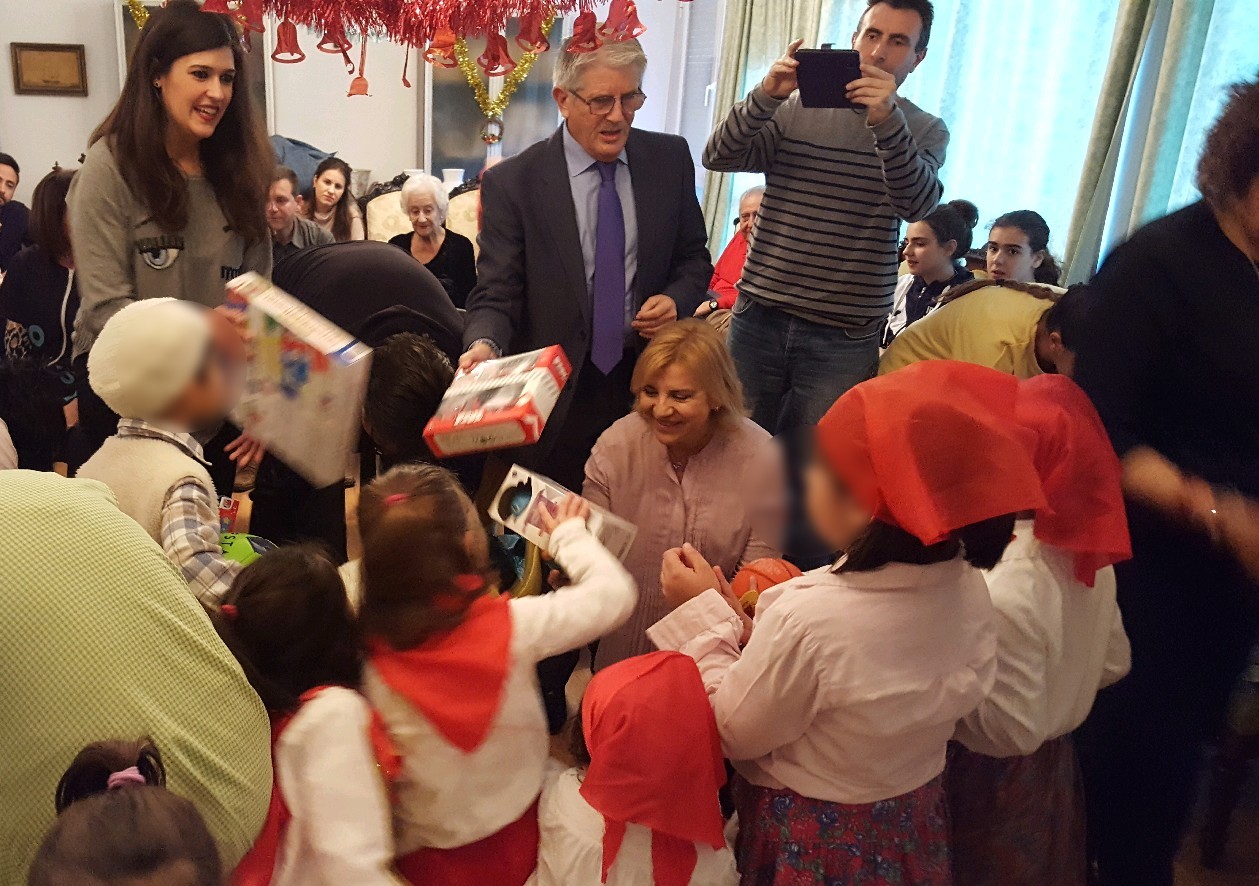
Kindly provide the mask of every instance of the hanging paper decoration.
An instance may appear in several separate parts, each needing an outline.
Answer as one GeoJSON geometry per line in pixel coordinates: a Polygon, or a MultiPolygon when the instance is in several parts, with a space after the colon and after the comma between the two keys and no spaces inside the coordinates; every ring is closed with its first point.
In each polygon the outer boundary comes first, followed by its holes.
{"type": "Polygon", "coordinates": [[[638,37],[645,32],[646,28],[638,17],[636,3],[632,0],[612,0],[605,23],[598,30],[599,35],[608,41],[617,42],[638,37]]]}
{"type": "MultiPolygon", "coordinates": [[[[473,91],[476,101],[487,121],[481,132],[482,139],[488,144],[494,144],[502,139],[502,116],[515,92],[525,80],[540,54],[536,52],[525,53],[504,78],[497,96],[491,97],[487,86],[481,77],[481,72],[472,58],[466,40],[458,39],[454,48],[457,64],[473,91]]],[[[542,34],[548,33],[555,21],[552,16],[542,23],[542,34]]],[[[506,54],[505,40],[501,50],[506,54]]]]}
{"type": "Polygon", "coordinates": [[[476,60],[488,76],[494,77],[507,75],[517,67],[516,63],[511,59],[504,34],[492,34],[487,36],[487,46],[485,52],[476,60]]]}
{"type": "Polygon", "coordinates": [[[348,73],[353,73],[355,68],[353,63],[348,53],[353,47],[344,30],[338,27],[326,31],[317,46],[318,50],[325,53],[342,55],[348,73]]]}
{"type": "Polygon", "coordinates": [[[516,39],[517,45],[526,52],[539,53],[548,51],[550,47],[543,24],[543,15],[540,11],[527,14],[521,18],[519,26],[519,33],[516,39]]]}
{"type": "Polygon", "coordinates": [[[141,0],[128,0],[128,6],[130,14],[138,29],[143,29],[147,23],[150,13],[141,0]]]}
{"type": "Polygon", "coordinates": [[[279,23],[277,30],[277,45],[272,54],[271,58],[278,63],[288,64],[302,62],[306,57],[299,43],[296,25],[288,20],[279,23]]]}
{"type": "Polygon", "coordinates": [[[404,88],[411,89],[412,85],[408,78],[409,62],[411,51],[411,46],[407,44],[404,57],[404,68],[402,76],[402,81],[404,88]]]}
{"type": "Polygon", "coordinates": [[[423,54],[425,61],[444,68],[453,68],[458,66],[455,49],[457,38],[454,32],[448,28],[438,29],[430,44],[423,54]]]}
{"type": "Polygon", "coordinates": [[[347,97],[366,96],[370,95],[368,81],[365,76],[365,66],[367,54],[367,38],[363,37],[358,73],[351,83],[350,88],[347,97]]]}
{"type": "Polygon", "coordinates": [[[583,53],[595,51],[601,46],[603,42],[598,33],[598,25],[595,15],[592,11],[587,11],[580,14],[574,24],[573,34],[567,50],[576,53],[583,53]]]}

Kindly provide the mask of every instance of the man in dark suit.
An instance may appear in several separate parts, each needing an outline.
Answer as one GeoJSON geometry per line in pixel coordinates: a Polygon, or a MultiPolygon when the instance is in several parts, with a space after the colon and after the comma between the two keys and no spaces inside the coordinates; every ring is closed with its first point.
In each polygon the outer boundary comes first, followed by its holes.
{"type": "Polygon", "coordinates": [[[483,213],[477,286],[468,297],[462,366],[469,367],[492,357],[560,344],[572,362],[575,372],[538,445],[512,456],[574,490],[581,489],[585,462],[599,435],[631,408],[629,381],[638,353],[657,332],[680,316],[691,316],[705,296],[712,273],[705,226],[695,193],[693,161],[682,137],[631,129],[634,115],[646,99],[640,88],[647,58],[633,38],[578,55],[563,49],[558,56],[553,94],[565,122],[553,136],[487,171],[481,189],[483,213]]]}

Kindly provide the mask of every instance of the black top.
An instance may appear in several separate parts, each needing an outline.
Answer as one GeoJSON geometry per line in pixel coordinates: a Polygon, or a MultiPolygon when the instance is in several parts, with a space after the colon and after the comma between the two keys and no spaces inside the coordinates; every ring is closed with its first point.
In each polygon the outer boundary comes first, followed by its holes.
{"type": "Polygon", "coordinates": [[[1091,395],[1120,454],[1140,444],[1150,446],[1185,471],[1254,496],[1259,495],[1259,272],[1248,258],[1226,238],[1209,207],[1202,201],[1144,227],[1108,258],[1092,284],[1097,295],[1095,311],[1077,357],[1076,381],[1091,395]]]}
{"type": "Polygon", "coordinates": [[[20,202],[11,201],[0,206],[0,272],[7,271],[10,263],[27,242],[27,229],[30,209],[20,202]]]}
{"type": "MultiPolygon", "coordinates": [[[[443,242],[433,258],[424,265],[441,282],[455,305],[460,308],[466,307],[467,296],[476,285],[476,260],[472,242],[462,235],[447,230],[443,242]]],[[[410,256],[413,233],[408,232],[392,238],[388,243],[403,250],[410,256]]]]}
{"type": "Polygon", "coordinates": [[[906,326],[923,318],[942,293],[947,289],[962,285],[974,279],[973,273],[959,265],[955,264],[953,277],[943,281],[929,282],[919,276],[915,275],[906,296],[906,326]]]}
{"type": "Polygon", "coordinates": [[[354,241],[309,247],[283,260],[274,270],[273,282],[337,325],[374,347],[393,334],[409,331],[427,335],[455,362],[462,353],[463,320],[439,282],[426,268],[389,245],[376,241],[354,241]]]}
{"type": "Polygon", "coordinates": [[[3,331],[4,357],[10,359],[27,359],[60,372],[66,385],[65,399],[74,399],[74,383],[70,369],[72,348],[71,337],[80,302],[77,282],[71,282],[69,271],[47,255],[40,247],[31,245],[13,257],[0,290],[0,327],[3,331]]]}

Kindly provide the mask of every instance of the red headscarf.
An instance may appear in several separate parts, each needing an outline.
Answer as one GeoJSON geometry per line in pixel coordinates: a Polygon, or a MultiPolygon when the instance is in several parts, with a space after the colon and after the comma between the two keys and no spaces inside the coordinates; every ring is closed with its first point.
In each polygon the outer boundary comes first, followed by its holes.
{"type": "Polygon", "coordinates": [[[604,817],[602,881],[606,882],[629,823],[651,828],[653,869],[656,886],[687,886],[697,862],[696,842],[718,849],[725,845],[718,792],[726,778],[714,715],[696,664],[690,657],[674,652],[656,652],[622,661],[598,672],[588,686],[583,703],[582,724],[591,761],[580,794],[604,817]]]}
{"type": "Polygon", "coordinates": [[[955,530],[990,518],[1045,507],[1045,497],[1030,454],[1026,433],[1015,421],[1018,380],[997,370],[957,361],[924,361],[856,386],[838,400],[817,426],[817,441],[822,456],[853,493],[879,519],[900,527],[928,546],[943,541],[955,530]]]}
{"type": "Polygon", "coordinates": [[[1121,485],[1122,469],[1099,415],[1085,392],[1071,380],[1061,375],[1044,375],[1025,381],[1020,386],[1016,412],[1019,422],[1035,434],[1034,460],[1049,504],[1036,512],[1034,534],[1041,541],[1075,554],[1075,578],[1092,588],[1098,570],[1131,558],[1132,552],[1121,485]]]}

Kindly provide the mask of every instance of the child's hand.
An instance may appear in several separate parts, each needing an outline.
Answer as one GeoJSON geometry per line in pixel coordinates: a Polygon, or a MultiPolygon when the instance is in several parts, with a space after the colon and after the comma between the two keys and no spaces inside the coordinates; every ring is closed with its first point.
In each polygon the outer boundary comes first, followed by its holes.
{"type": "Polygon", "coordinates": [[[661,585],[663,596],[673,609],[707,591],[717,587],[713,568],[693,546],[687,544],[680,548],[672,549],[666,552],[663,559],[661,573],[661,585]]]}
{"type": "Polygon", "coordinates": [[[236,465],[238,469],[243,469],[255,464],[259,464],[265,454],[265,446],[247,433],[243,433],[223,448],[225,452],[236,465]]]}
{"type": "Polygon", "coordinates": [[[570,493],[556,508],[554,515],[544,508],[539,515],[545,531],[550,535],[560,525],[570,519],[580,519],[585,524],[591,513],[590,505],[582,497],[570,493]]]}
{"type": "MultiPolygon", "coordinates": [[[[744,607],[741,601],[734,593],[729,581],[725,578],[724,573],[720,566],[713,566],[713,572],[717,582],[716,588],[738,616],[743,624],[743,628],[739,642],[741,646],[747,643],[752,632],[753,620],[744,607]]],[[[750,592],[756,592],[756,580],[753,576],[750,582],[750,592]]]]}

